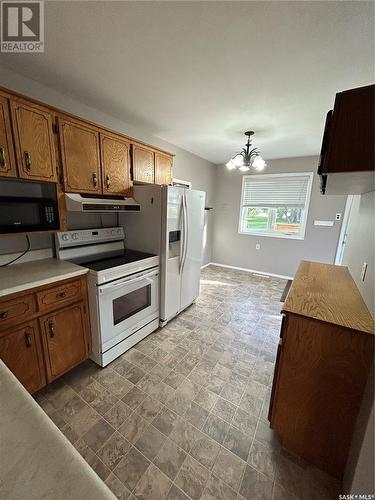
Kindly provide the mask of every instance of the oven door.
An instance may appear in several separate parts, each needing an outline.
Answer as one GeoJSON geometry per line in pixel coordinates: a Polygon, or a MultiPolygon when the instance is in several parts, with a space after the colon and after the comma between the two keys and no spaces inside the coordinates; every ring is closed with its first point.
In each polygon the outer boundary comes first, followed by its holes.
{"type": "Polygon", "coordinates": [[[102,352],[106,351],[152,321],[159,317],[159,270],[154,268],[98,287],[99,299],[99,316],[102,348],[102,352]]]}

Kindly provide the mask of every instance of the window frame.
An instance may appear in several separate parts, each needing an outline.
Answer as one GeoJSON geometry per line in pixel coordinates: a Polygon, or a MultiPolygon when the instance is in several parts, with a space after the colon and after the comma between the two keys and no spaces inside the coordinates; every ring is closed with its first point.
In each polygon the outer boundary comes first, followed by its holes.
{"type": "MultiPolygon", "coordinates": [[[[314,174],[313,172],[284,172],[286,173],[268,174],[262,174],[242,175],[241,195],[238,228],[238,234],[250,236],[259,236],[279,238],[299,240],[304,240],[311,198],[311,194],[313,182],[314,174]],[[298,234],[294,233],[285,233],[273,231],[263,231],[249,230],[245,231],[242,229],[243,225],[243,218],[244,210],[243,201],[245,178],[258,178],[265,177],[263,178],[279,177],[293,177],[295,176],[305,176],[309,178],[305,203],[303,210],[303,214],[300,226],[300,230],[298,234]]],[[[271,207],[262,207],[265,208],[273,208],[271,207]]]]}

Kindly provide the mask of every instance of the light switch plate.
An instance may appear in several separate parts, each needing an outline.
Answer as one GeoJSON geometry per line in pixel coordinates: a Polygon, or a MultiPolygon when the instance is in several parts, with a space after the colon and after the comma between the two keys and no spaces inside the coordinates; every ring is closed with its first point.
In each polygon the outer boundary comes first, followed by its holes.
{"type": "Polygon", "coordinates": [[[365,278],[367,270],[368,265],[365,261],[362,266],[361,275],[361,280],[364,281],[365,281],[365,278]]]}
{"type": "Polygon", "coordinates": [[[335,224],[334,223],[333,221],[321,220],[314,220],[314,225],[317,226],[322,226],[331,227],[335,224]]]}

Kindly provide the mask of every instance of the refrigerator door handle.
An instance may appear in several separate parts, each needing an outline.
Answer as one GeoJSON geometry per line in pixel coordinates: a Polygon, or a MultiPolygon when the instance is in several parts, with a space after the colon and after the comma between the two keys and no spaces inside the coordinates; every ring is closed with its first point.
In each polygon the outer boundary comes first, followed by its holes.
{"type": "Polygon", "coordinates": [[[180,267],[179,271],[181,275],[182,272],[184,267],[186,257],[187,247],[188,228],[187,227],[187,213],[186,202],[185,193],[183,193],[182,198],[183,223],[183,238],[182,255],[180,263],[180,267]]]}

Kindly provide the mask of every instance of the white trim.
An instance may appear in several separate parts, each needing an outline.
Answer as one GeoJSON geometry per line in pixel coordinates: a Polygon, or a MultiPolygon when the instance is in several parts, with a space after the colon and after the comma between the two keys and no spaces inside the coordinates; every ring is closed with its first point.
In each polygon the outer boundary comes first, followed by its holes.
{"type": "Polygon", "coordinates": [[[238,234],[250,236],[261,236],[291,239],[300,240],[304,240],[310,204],[314,173],[312,172],[283,172],[285,173],[269,174],[261,174],[243,175],[242,180],[240,205],[238,229],[238,234]],[[246,231],[242,231],[243,203],[244,179],[250,177],[277,177],[288,176],[293,177],[303,175],[309,176],[306,201],[303,213],[303,218],[300,231],[297,235],[285,233],[267,232],[246,231]]]}
{"type": "Polygon", "coordinates": [[[210,262],[210,265],[213,265],[225,268],[229,268],[231,269],[238,270],[246,272],[253,273],[261,275],[273,277],[290,280],[293,280],[293,277],[272,273],[265,272],[247,268],[245,268],[234,266],[222,264],[215,262],[210,262]]]}
{"type": "Polygon", "coordinates": [[[191,181],[187,181],[175,178],[173,178],[172,181],[172,185],[175,185],[186,186],[187,189],[191,189],[192,187],[192,183],[191,181]]]}
{"type": "Polygon", "coordinates": [[[212,262],[208,262],[208,263],[201,266],[201,269],[203,269],[207,267],[212,264],[212,262]]]}
{"type": "Polygon", "coordinates": [[[347,198],[344,210],[344,214],[342,220],[341,228],[338,242],[336,252],[334,264],[337,265],[341,265],[342,261],[348,228],[349,220],[354,198],[354,195],[348,195],[347,198]]]}

